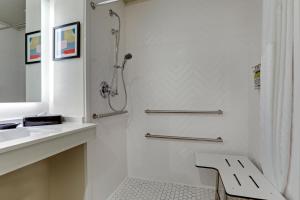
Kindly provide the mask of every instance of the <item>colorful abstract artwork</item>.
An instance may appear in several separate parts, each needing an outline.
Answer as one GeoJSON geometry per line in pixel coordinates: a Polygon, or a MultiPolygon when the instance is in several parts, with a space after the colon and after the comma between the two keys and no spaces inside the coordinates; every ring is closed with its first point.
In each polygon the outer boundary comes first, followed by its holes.
{"type": "Polygon", "coordinates": [[[79,21],[74,23],[68,24],[54,28],[54,60],[60,60],[65,59],[76,58],[80,57],[80,25],[79,21]]]}
{"type": "Polygon", "coordinates": [[[26,33],[25,39],[26,39],[25,47],[26,49],[25,55],[26,61],[25,59],[26,64],[30,64],[37,63],[41,62],[41,32],[39,31],[35,31],[37,32],[26,33]]]}

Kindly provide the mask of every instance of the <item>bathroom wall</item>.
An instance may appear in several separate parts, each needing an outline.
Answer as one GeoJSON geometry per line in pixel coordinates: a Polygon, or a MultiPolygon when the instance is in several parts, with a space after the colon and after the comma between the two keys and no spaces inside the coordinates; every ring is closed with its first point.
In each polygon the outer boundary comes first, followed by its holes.
{"type": "MultiPolygon", "coordinates": [[[[49,109],[51,113],[57,113],[66,116],[83,118],[85,114],[85,65],[84,57],[85,53],[84,42],[85,28],[84,30],[85,4],[85,0],[49,0],[50,11],[49,21],[50,31],[54,27],[78,21],[81,22],[81,58],[58,61],[49,60],[49,86],[50,84],[49,93],[49,109]]],[[[52,33],[49,38],[52,42],[52,33]]],[[[49,53],[52,59],[52,52],[49,53]]],[[[49,48],[52,49],[52,43],[49,48]]]]}
{"type": "MultiPolygon", "coordinates": [[[[252,162],[260,169],[261,169],[260,159],[261,151],[261,146],[260,146],[262,138],[261,136],[260,117],[260,89],[255,89],[253,67],[251,67],[250,69],[249,67],[248,78],[249,83],[248,86],[248,128],[249,142],[248,149],[249,155],[248,155],[252,162]]],[[[260,7],[257,11],[261,20],[256,23],[259,28],[257,33],[257,37],[261,38],[262,34],[262,22],[263,20],[262,13],[263,15],[262,2],[260,7]]],[[[261,56],[257,58],[257,63],[252,66],[254,66],[260,63],[261,63],[261,56]]],[[[262,54],[261,49],[260,47],[258,50],[257,48],[257,55],[261,55],[262,54]]],[[[261,45],[262,41],[260,41],[261,45]]]]}
{"type": "Polygon", "coordinates": [[[130,115],[127,133],[128,137],[127,142],[129,176],[203,186],[209,186],[215,182],[209,182],[210,178],[206,173],[199,172],[194,166],[194,158],[193,153],[197,151],[206,152],[218,152],[248,155],[249,137],[252,137],[252,125],[256,125],[256,121],[249,118],[255,118],[257,114],[251,114],[254,106],[258,106],[256,102],[248,102],[257,98],[252,92],[253,82],[249,81],[252,66],[260,63],[261,10],[261,0],[228,0],[224,1],[214,0],[190,0],[186,1],[176,0],[146,0],[134,2],[125,7],[126,27],[126,51],[133,53],[134,59],[127,69],[129,94],[129,109],[130,115]],[[216,138],[220,135],[224,140],[224,144],[166,141],[145,139],[146,132],[174,135],[216,138]],[[222,116],[194,115],[148,115],[144,114],[144,109],[177,109],[200,110],[216,110],[221,109],[225,112],[222,116]]]}
{"type": "Polygon", "coordinates": [[[254,69],[250,69],[249,72],[249,78],[248,109],[249,107],[248,114],[248,128],[249,142],[248,149],[249,153],[249,157],[256,165],[256,166],[260,168],[260,149],[261,138],[260,125],[260,90],[258,89],[254,89],[253,70],[254,69]]]}
{"type": "MultiPolygon", "coordinates": [[[[106,81],[110,84],[112,76],[114,61],[114,37],[111,33],[111,28],[117,28],[117,19],[109,16],[109,9],[111,8],[121,16],[122,24],[120,51],[120,62],[124,55],[125,32],[124,31],[125,26],[124,3],[120,2],[104,6],[97,7],[96,11],[92,9],[87,1],[87,14],[88,28],[87,43],[88,47],[87,52],[87,61],[88,81],[90,97],[89,102],[89,117],[94,113],[103,113],[112,112],[108,105],[107,99],[100,98],[99,86],[102,81],[106,81]]],[[[93,141],[88,147],[89,157],[91,170],[92,200],[105,200],[114,191],[127,175],[126,129],[128,121],[128,115],[121,115],[107,118],[106,119],[90,120],[98,125],[97,130],[97,140],[93,141]]],[[[112,104],[118,108],[124,103],[124,91],[120,89],[120,96],[113,98],[112,104]]],[[[118,88],[122,88],[121,84],[118,88]]]]}
{"type": "Polygon", "coordinates": [[[0,106],[0,121],[4,121],[8,119],[19,119],[25,116],[29,116],[38,114],[47,111],[47,104],[39,103],[1,103],[0,106]]]}

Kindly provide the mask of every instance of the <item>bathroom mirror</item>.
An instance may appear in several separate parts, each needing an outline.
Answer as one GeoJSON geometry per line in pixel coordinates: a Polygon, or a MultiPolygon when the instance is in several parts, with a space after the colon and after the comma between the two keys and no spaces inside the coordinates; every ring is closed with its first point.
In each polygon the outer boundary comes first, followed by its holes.
{"type": "Polygon", "coordinates": [[[1,0],[0,3],[0,103],[15,102],[41,102],[41,36],[40,32],[41,28],[41,0],[1,0]]]}

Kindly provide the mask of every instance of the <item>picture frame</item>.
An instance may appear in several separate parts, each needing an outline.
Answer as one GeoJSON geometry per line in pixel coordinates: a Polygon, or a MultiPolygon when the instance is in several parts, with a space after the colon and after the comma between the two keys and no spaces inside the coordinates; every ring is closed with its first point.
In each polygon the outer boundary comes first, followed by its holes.
{"type": "Polygon", "coordinates": [[[41,61],[41,31],[33,31],[35,32],[30,32],[25,34],[25,64],[31,64],[40,63],[41,61]]]}
{"type": "Polygon", "coordinates": [[[80,58],[80,22],[73,22],[75,23],[71,23],[60,26],[54,27],[53,32],[53,60],[57,61],[61,60],[77,58],[80,58]]]}

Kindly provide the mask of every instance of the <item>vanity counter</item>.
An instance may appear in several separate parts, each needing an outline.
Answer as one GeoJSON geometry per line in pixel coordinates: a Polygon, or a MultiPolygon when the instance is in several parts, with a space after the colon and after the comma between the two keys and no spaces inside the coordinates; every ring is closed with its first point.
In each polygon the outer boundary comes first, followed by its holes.
{"type": "Polygon", "coordinates": [[[31,127],[21,127],[16,129],[4,130],[0,131],[0,154],[10,151],[25,147],[50,140],[68,135],[75,133],[80,132],[91,129],[96,127],[96,125],[87,123],[74,123],[68,122],[58,125],[43,126],[31,127]],[[5,134],[6,138],[1,137],[1,134],[5,134]]]}
{"type": "Polygon", "coordinates": [[[47,158],[72,148],[84,144],[88,143],[89,140],[95,138],[96,132],[96,124],[67,122],[60,125],[43,126],[35,127],[22,127],[10,130],[0,131],[0,176],[7,173],[31,164],[47,158]]]}

